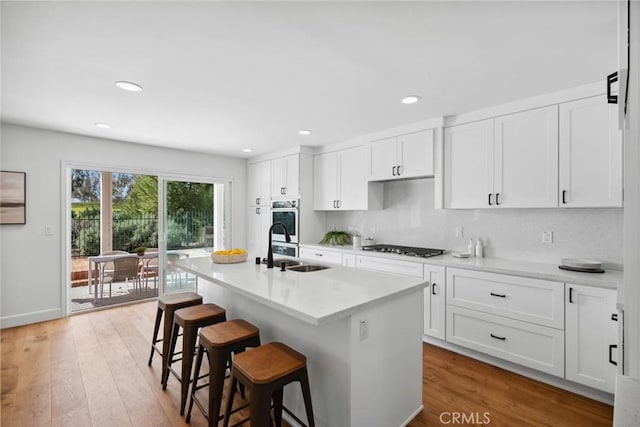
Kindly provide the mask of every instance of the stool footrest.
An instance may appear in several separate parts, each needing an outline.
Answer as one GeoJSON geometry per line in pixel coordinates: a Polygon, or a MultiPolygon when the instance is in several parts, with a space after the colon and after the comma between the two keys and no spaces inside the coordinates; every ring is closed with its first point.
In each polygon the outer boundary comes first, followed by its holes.
{"type": "Polygon", "coordinates": [[[300,425],[306,427],[308,427],[304,422],[293,413],[285,406],[283,405],[282,407],[284,412],[285,412],[290,416],[300,425]]]}

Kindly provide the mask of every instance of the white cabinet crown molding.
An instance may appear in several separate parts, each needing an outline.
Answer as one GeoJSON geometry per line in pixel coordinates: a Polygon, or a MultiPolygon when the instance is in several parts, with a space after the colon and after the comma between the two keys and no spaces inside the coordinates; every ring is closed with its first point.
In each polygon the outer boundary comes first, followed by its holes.
{"type": "Polygon", "coordinates": [[[606,83],[604,79],[600,82],[597,82],[575,87],[550,93],[523,99],[474,111],[445,117],[443,127],[449,127],[500,116],[534,109],[584,98],[605,94],[606,92],[606,83]]]}

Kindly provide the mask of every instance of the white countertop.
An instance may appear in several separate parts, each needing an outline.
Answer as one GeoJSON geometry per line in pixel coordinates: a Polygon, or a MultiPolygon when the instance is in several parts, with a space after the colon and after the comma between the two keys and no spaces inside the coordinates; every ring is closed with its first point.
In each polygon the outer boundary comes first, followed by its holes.
{"type": "Polygon", "coordinates": [[[236,264],[214,264],[209,257],[183,259],[174,263],[177,266],[207,280],[222,286],[232,291],[314,325],[321,325],[347,316],[371,304],[381,303],[385,300],[424,288],[427,284],[423,279],[419,279],[332,265],[329,269],[310,272],[280,271],[279,268],[267,269],[265,264],[257,265],[253,262],[254,257],[249,256],[249,261],[236,264]]]}
{"type": "Polygon", "coordinates": [[[620,289],[623,279],[623,272],[618,270],[608,270],[604,273],[584,273],[562,270],[555,264],[510,260],[495,258],[457,258],[448,254],[426,258],[412,257],[403,255],[384,253],[354,249],[350,246],[331,246],[315,244],[300,244],[301,247],[316,248],[326,250],[330,250],[364,256],[388,258],[440,266],[461,268],[533,278],[582,285],[613,289],[620,289]]]}

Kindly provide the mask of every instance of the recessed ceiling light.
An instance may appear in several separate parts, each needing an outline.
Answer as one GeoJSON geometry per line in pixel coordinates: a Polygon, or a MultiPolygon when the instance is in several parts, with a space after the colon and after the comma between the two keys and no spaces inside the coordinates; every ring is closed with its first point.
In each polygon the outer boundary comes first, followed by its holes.
{"type": "Polygon", "coordinates": [[[404,104],[412,104],[416,103],[421,100],[421,97],[416,95],[412,95],[404,98],[400,101],[404,104]]]}
{"type": "Polygon", "coordinates": [[[310,135],[312,133],[311,130],[304,129],[297,132],[301,135],[310,135]]]}
{"type": "Polygon", "coordinates": [[[252,152],[252,149],[248,148],[246,148],[242,150],[244,153],[248,153],[252,152]]]}
{"type": "Polygon", "coordinates": [[[140,92],[144,89],[139,85],[135,83],[126,81],[118,81],[114,84],[121,89],[132,92],[140,92]]]}
{"type": "Polygon", "coordinates": [[[96,127],[103,128],[103,129],[107,129],[111,128],[111,125],[104,123],[94,123],[96,127]]]}

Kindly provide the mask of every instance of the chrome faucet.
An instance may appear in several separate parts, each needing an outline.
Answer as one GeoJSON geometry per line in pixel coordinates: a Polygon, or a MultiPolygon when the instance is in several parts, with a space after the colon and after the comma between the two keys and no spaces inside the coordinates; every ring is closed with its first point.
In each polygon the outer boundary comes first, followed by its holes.
{"type": "Polygon", "coordinates": [[[268,245],[267,264],[267,268],[273,268],[273,263],[272,240],[272,232],[274,228],[278,225],[282,227],[285,233],[285,240],[288,244],[291,240],[289,233],[284,223],[280,222],[274,222],[269,229],[268,234],[268,245]]]}

